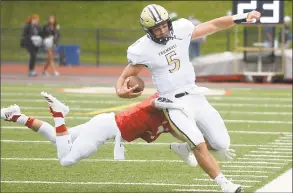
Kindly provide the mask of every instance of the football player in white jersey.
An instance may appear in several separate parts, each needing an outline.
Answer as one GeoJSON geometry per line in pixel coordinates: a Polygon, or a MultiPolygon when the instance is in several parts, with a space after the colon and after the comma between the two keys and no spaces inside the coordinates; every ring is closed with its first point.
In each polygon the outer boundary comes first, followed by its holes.
{"type": "Polygon", "coordinates": [[[252,23],[260,19],[260,13],[256,11],[237,15],[220,17],[204,23],[202,23],[195,27],[191,22],[183,18],[172,22],[167,11],[159,5],[151,4],[144,8],[140,16],[140,22],[146,34],[129,47],[127,51],[128,65],[123,71],[116,84],[116,92],[119,97],[126,98],[133,98],[138,96],[142,93],[134,93],[133,91],[137,86],[130,88],[123,86],[124,81],[130,76],[138,75],[141,70],[145,67],[149,69],[152,75],[153,82],[162,97],[182,105],[183,109],[179,109],[169,108],[165,109],[165,113],[174,130],[180,135],[185,138],[193,152],[199,164],[204,171],[221,186],[222,192],[242,192],[241,185],[234,184],[225,178],[221,172],[213,156],[208,152],[204,138],[209,139],[212,147],[218,150],[228,150],[230,143],[230,139],[223,121],[218,112],[209,104],[204,95],[198,92],[198,87],[195,83],[195,74],[193,66],[189,60],[188,51],[190,40],[203,37],[231,27],[239,23],[252,23]]]}

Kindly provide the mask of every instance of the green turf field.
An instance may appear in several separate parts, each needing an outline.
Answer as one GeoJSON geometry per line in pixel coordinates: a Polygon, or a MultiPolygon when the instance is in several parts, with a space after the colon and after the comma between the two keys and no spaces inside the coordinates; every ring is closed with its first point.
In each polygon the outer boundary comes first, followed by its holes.
{"type": "MultiPolygon", "coordinates": [[[[56,147],[49,143],[43,138],[21,125],[1,121],[1,192],[127,192],[168,192],[183,191],[204,192],[220,191],[216,184],[207,177],[199,167],[191,168],[180,161],[176,154],[170,151],[167,145],[175,140],[167,134],[162,135],[154,144],[148,145],[139,140],[129,144],[125,144],[126,152],[126,161],[113,161],[113,144],[111,140],[101,147],[98,152],[86,160],[67,168],[60,165],[57,159],[56,147]]],[[[231,89],[233,95],[227,96],[208,96],[208,99],[221,114],[229,131],[231,138],[231,147],[237,151],[237,158],[231,162],[221,162],[221,167],[224,174],[235,182],[243,185],[246,193],[254,191],[275,178],[285,171],[292,167],[292,89],[231,89]]],[[[106,111],[110,108],[133,103],[145,98],[145,95],[137,99],[130,100],[120,99],[114,95],[106,94],[69,94],[57,92],[56,89],[66,87],[61,85],[29,85],[1,84],[1,108],[15,103],[22,107],[22,112],[28,115],[38,117],[53,124],[52,119],[47,109],[47,105],[39,95],[42,90],[50,92],[63,101],[72,108],[66,119],[67,126],[72,126],[83,123],[91,118],[90,112],[97,111],[101,112],[106,111]]]]}

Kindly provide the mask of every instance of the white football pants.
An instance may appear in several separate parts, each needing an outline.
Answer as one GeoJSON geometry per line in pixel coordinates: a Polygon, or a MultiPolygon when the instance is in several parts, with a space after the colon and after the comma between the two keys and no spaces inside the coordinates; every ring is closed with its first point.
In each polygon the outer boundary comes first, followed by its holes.
{"type": "MultiPolygon", "coordinates": [[[[97,151],[99,147],[103,144],[109,139],[113,138],[117,136],[114,151],[115,156],[115,147],[119,152],[119,147],[124,148],[121,143],[121,136],[119,128],[117,126],[115,119],[115,113],[105,113],[97,115],[85,123],[74,127],[68,130],[70,136],[61,136],[64,137],[68,137],[68,140],[65,140],[65,143],[61,144],[57,144],[58,156],[59,162],[60,160],[61,165],[66,166],[70,166],[76,163],[80,160],[86,158],[97,151]]],[[[55,128],[50,124],[51,128],[45,128],[55,131],[55,138],[51,141],[56,141],[56,135],[55,128]]],[[[124,151],[123,154],[124,157],[124,151]]]]}
{"type": "Polygon", "coordinates": [[[191,85],[184,88],[179,89],[174,92],[167,94],[161,96],[165,97],[171,100],[175,103],[180,103],[187,107],[188,113],[187,111],[188,117],[183,111],[176,109],[171,109],[165,110],[165,114],[170,122],[171,127],[173,128],[176,133],[184,137],[192,149],[197,145],[203,142],[205,137],[214,150],[220,150],[229,148],[230,144],[230,138],[223,120],[217,110],[210,105],[204,95],[196,85],[191,85]],[[177,98],[175,96],[175,94],[187,92],[190,94],[177,98]]]}

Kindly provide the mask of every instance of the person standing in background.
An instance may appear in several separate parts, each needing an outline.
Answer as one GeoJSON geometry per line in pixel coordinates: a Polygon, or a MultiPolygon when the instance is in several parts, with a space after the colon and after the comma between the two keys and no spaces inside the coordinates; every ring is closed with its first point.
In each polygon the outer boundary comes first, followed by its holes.
{"type": "MultiPolygon", "coordinates": [[[[206,41],[206,36],[204,36],[204,37],[192,40],[191,40],[189,48],[189,56],[191,61],[196,57],[200,56],[201,43],[206,41]]],[[[194,26],[200,25],[201,21],[197,20],[193,15],[188,17],[188,20],[192,22],[194,26]]]]}
{"type": "Polygon", "coordinates": [[[290,16],[285,16],[284,19],[284,23],[285,25],[279,33],[279,42],[282,43],[282,35],[283,29],[285,34],[284,44],[284,48],[286,49],[290,49],[290,45],[292,40],[292,32],[290,28],[291,18],[290,16]]]}
{"type": "Polygon", "coordinates": [[[30,55],[29,64],[29,69],[28,76],[33,77],[33,76],[37,76],[37,74],[35,70],[36,58],[38,50],[38,49],[42,44],[42,39],[40,35],[41,33],[41,27],[39,24],[39,17],[37,14],[33,14],[35,15],[30,16],[27,20],[23,30],[22,38],[21,42],[21,46],[27,49],[30,55]]]}
{"type": "Polygon", "coordinates": [[[47,24],[43,26],[43,30],[44,46],[46,50],[48,55],[48,59],[46,64],[44,67],[43,72],[43,76],[48,76],[49,74],[47,71],[48,67],[51,66],[53,70],[53,75],[55,76],[59,76],[60,74],[57,70],[54,60],[54,55],[56,47],[56,46],[59,42],[60,34],[59,29],[60,31],[60,27],[56,20],[56,17],[52,15],[51,15],[48,20],[48,22],[47,24]]]}

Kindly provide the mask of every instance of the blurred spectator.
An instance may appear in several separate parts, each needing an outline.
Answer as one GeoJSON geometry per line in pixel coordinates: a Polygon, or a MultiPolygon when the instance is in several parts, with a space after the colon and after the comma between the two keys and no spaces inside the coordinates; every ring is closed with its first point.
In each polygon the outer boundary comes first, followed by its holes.
{"type": "Polygon", "coordinates": [[[58,71],[57,70],[54,60],[54,57],[56,46],[59,42],[60,34],[60,27],[56,20],[56,17],[54,16],[50,16],[47,24],[43,26],[43,30],[44,46],[46,50],[48,55],[48,59],[46,64],[44,67],[42,75],[47,76],[50,74],[47,71],[47,70],[50,65],[53,70],[53,75],[58,76],[60,75],[58,71]]]}
{"type": "MultiPolygon", "coordinates": [[[[290,28],[291,18],[290,16],[285,16],[284,19],[284,23],[285,25],[283,29],[284,29],[285,36],[284,47],[285,49],[289,49],[290,48],[290,44],[292,41],[292,32],[290,28]]],[[[279,42],[282,43],[282,31],[283,33],[282,29],[279,33],[279,42]]]]}
{"type": "Polygon", "coordinates": [[[42,44],[42,39],[40,35],[41,33],[41,28],[39,24],[39,17],[36,13],[28,18],[24,27],[21,42],[21,47],[26,48],[28,51],[30,55],[29,64],[29,69],[28,76],[37,76],[37,74],[35,70],[36,58],[38,50],[38,49],[42,44]]]}
{"type": "MultiPolygon", "coordinates": [[[[206,37],[202,37],[204,38],[200,38],[192,40],[191,40],[189,48],[189,56],[191,61],[196,57],[200,56],[201,43],[205,42],[206,41],[206,37]]],[[[202,22],[198,20],[192,15],[193,16],[189,16],[188,19],[189,20],[196,26],[200,24],[202,22]]]]}

